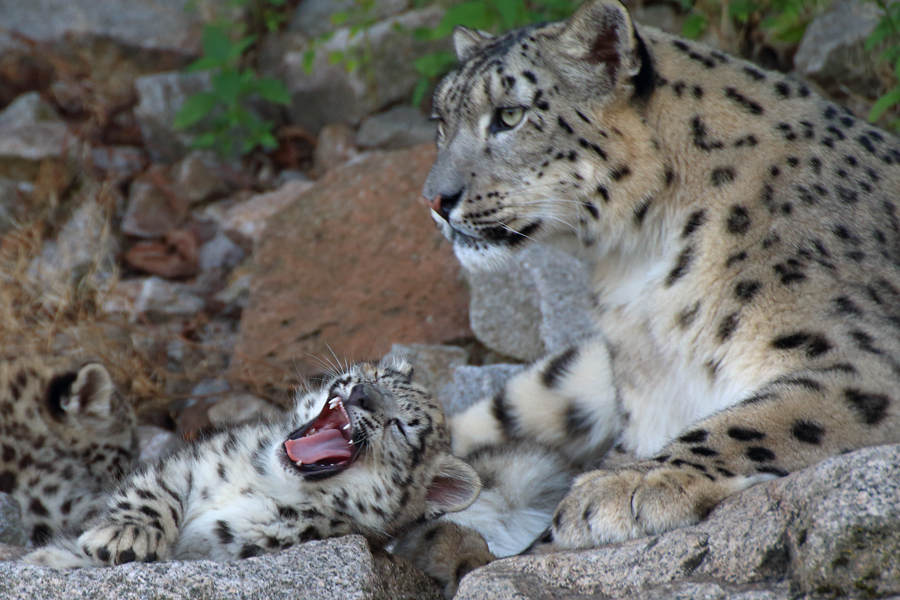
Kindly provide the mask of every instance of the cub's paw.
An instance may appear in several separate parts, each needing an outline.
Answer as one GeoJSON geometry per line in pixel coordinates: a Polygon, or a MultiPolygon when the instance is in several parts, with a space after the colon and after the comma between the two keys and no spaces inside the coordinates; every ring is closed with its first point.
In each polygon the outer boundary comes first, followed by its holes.
{"type": "Polygon", "coordinates": [[[552,530],[554,542],[563,547],[572,549],[592,547],[660,533],[696,523],[729,492],[702,475],[677,468],[635,465],[634,467],[615,471],[592,471],[578,478],[572,489],[559,505],[553,519],[552,530]]]}
{"type": "Polygon", "coordinates": [[[94,562],[90,559],[77,551],[72,543],[72,547],[64,543],[58,544],[54,543],[53,545],[49,545],[30,552],[21,558],[21,562],[32,565],[64,569],[94,566],[94,562]]]}
{"type": "Polygon", "coordinates": [[[162,536],[159,530],[145,526],[141,527],[134,525],[117,524],[99,526],[89,530],[81,535],[77,541],[77,545],[81,552],[103,566],[123,564],[131,562],[152,562],[160,560],[161,545],[160,541],[162,536]]]}

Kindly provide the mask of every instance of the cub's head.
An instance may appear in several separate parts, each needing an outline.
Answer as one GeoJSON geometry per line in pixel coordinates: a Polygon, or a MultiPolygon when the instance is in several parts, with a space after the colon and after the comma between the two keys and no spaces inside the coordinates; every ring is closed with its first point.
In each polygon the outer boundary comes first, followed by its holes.
{"type": "Polygon", "coordinates": [[[575,239],[584,244],[607,241],[629,223],[637,206],[667,181],[659,153],[640,111],[654,91],[655,75],[648,50],[634,28],[626,10],[619,3],[600,0],[584,4],[568,21],[519,29],[499,37],[461,27],[455,31],[454,40],[461,65],[437,86],[432,117],[438,122],[438,155],[422,191],[440,228],[453,245],[458,258],[468,267],[483,268],[497,263],[531,240],[575,239]]]}
{"type": "Polygon", "coordinates": [[[341,520],[349,522],[354,530],[372,536],[390,534],[418,519],[461,510],[473,502],[482,487],[478,476],[469,465],[450,454],[449,436],[441,406],[426,390],[411,381],[412,369],[404,362],[384,362],[377,365],[367,363],[355,365],[329,382],[318,392],[301,399],[300,410],[311,406],[312,416],[284,442],[281,454],[283,465],[321,492],[341,520]]]}

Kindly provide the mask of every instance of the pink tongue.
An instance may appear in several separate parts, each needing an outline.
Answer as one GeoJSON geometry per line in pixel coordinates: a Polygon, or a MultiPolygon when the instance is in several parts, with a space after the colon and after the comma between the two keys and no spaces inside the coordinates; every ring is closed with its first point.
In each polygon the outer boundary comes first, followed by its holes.
{"type": "Polygon", "coordinates": [[[285,447],[288,455],[292,461],[310,464],[326,459],[331,459],[336,461],[348,459],[351,455],[350,444],[337,429],[329,429],[298,439],[285,441],[285,447]]]}

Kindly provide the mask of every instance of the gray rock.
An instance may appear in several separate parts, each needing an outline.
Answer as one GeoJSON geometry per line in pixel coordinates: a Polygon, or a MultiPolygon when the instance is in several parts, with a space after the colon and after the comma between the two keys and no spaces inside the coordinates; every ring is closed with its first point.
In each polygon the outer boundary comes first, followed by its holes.
{"type": "Polygon", "coordinates": [[[111,568],[62,571],[28,566],[17,563],[0,562],[0,596],[8,600],[115,598],[119,600],[179,600],[186,597],[219,600],[238,598],[277,600],[438,600],[440,596],[435,584],[403,559],[389,556],[379,550],[373,554],[360,535],[340,538],[305,543],[278,554],[227,563],[204,561],[153,563],[146,564],[132,563],[111,568]]]}
{"type": "Polygon", "coordinates": [[[246,241],[247,247],[251,247],[260,240],[264,233],[268,220],[274,215],[292,203],[299,197],[314,187],[314,181],[289,181],[276,190],[266,193],[257,195],[228,209],[223,216],[220,226],[231,238],[243,244],[242,240],[246,241]]]}
{"type": "Polygon", "coordinates": [[[406,106],[399,106],[385,112],[366,119],[361,125],[357,135],[357,144],[362,148],[395,149],[409,147],[431,142],[435,139],[436,124],[428,120],[426,116],[416,109],[406,106]]]}
{"type": "Polygon", "coordinates": [[[17,501],[7,494],[0,492],[0,544],[16,546],[24,546],[26,542],[25,530],[21,518],[21,510],[17,501]]]}
{"type": "Polygon", "coordinates": [[[29,92],[19,96],[0,113],[0,124],[20,124],[44,122],[61,122],[61,118],[53,107],[42,100],[38,92],[29,92]]]}
{"type": "Polygon", "coordinates": [[[117,146],[91,148],[89,156],[90,160],[87,168],[100,179],[108,179],[119,182],[133,178],[147,166],[147,159],[143,150],[133,147],[117,146]]]}
{"type": "Polygon", "coordinates": [[[106,211],[103,207],[104,202],[98,202],[99,186],[90,184],[82,194],[85,198],[66,223],[60,230],[55,240],[45,243],[41,254],[29,265],[29,274],[36,280],[41,282],[49,289],[54,289],[58,286],[76,286],[88,279],[95,285],[108,281],[114,273],[119,246],[109,227],[106,211]]]}
{"type": "Polygon", "coordinates": [[[379,20],[399,13],[407,9],[410,4],[409,0],[376,0],[368,11],[360,11],[358,0],[304,0],[297,9],[289,25],[287,30],[312,37],[318,36],[335,29],[332,18],[335,14],[343,12],[349,15],[350,19],[341,25],[353,25],[363,20],[379,20]]]}
{"type": "Polygon", "coordinates": [[[203,245],[199,252],[199,264],[201,271],[208,271],[216,269],[223,270],[229,270],[239,264],[245,258],[246,253],[240,246],[236,244],[226,235],[220,231],[210,240],[203,245]]]}
{"type": "Polygon", "coordinates": [[[517,261],[501,272],[467,272],[470,288],[470,321],[472,329],[479,341],[492,350],[517,359],[529,361],[591,336],[595,331],[592,316],[593,297],[590,290],[588,268],[577,259],[557,249],[541,246],[532,246],[521,253],[517,261]]]}
{"type": "Polygon", "coordinates": [[[366,116],[380,109],[408,99],[419,76],[412,65],[415,58],[429,52],[449,49],[449,40],[418,41],[409,33],[421,27],[434,28],[442,18],[444,10],[437,5],[383,19],[369,27],[366,33],[360,32],[352,37],[348,26],[337,29],[329,40],[317,45],[311,74],[304,69],[304,58],[310,43],[307,37],[300,34],[287,34],[263,54],[263,70],[281,75],[291,93],[292,101],[288,111],[292,121],[315,133],[328,123],[357,124],[366,116]],[[348,73],[343,64],[330,64],[329,57],[333,52],[342,52],[346,55],[363,54],[367,43],[371,53],[365,64],[348,73]]]}
{"type": "Polygon", "coordinates": [[[228,393],[221,397],[208,409],[207,413],[210,423],[215,426],[229,426],[254,421],[271,421],[285,416],[285,411],[276,405],[246,393],[228,393]]]}
{"type": "Polygon", "coordinates": [[[227,178],[223,176],[223,168],[212,153],[207,151],[193,151],[172,167],[173,183],[177,194],[191,205],[202,203],[217,197],[222,197],[231,191],[232,187],[227,178]]]}
{"type": "Polygon", "coordinates": [[[152,322],[161,322],[186,319],[191,317],[204,307],[204,301],[196,295],[192,287],[186,284],[175,283],[153,276],[143,281],[139,295],[134,304],[135,318],[142,315],[152,322]]]}
{"type": "Polygon", "coordinates": [[[142,425],[137,427],[137,432],[140,448],[140,461],[143,463],[149,463],[154,462],[166,456],[182,445],[181,439],[173,433],[160,427],[148,425],[142,425]]]}
{"type": "Polygon", "coordinates": [[[869,448],[835,457],[783,479],[756,486],[723,502],[700,524],[660,535],[575,553],[567,552],[503,559],[478,570],[465,578],[457,598],[538,598],[589,595],[620,598],[706,597],[713,598],[788,598],[823,595],[830,597],[881,597],[900,593],[900,445],[869,448]]]}
{"type": "Polygon", "coordinates": [[[468,351],[457,346],[413,344],[406,345],[394,343],[388,357],[404,358],[414,367],[414,380],[436,394],[439,400],[446,401],[441,395],[454,378],[454,373],[457,368],[466,365],[469,355],[468,351]]]}
{"type": "Polygon", "coordinates": [[[348,162],[359,154],[356,144],[356,132],[349,126],[342,124],[324,125],[319,134],[314,154],[315,175],[319,176],[348,162]]]}
{"type": "Polygon", "coordinates": [[[46,122],[34,123],[8,123],[0,123],[0,177],[6,177],[18,180],[32,181],[36,179],[41,162],[48,159],[69,160],[74,154],[74,148],[78,145],[75,137],[71,135],[65,123],[46,122]]]}
{"type": "Polygon", "coordinates": [[[139,77],[134,81],[139,101],[133,112],[140,128],[145,145],[153,160],[159,162],[173,162],[187,155],[193,135],[183,130],[175,130],[172,125],[174,118],[187,98],[195,93],[212,89],[209,72],[186,74],[178,72],[168,72],[139,77]]]}
{"type": "Polygon", "coordinates": [[[126,47],[188,53],[196,52],[196,29],[201,23],[200,15],[209,14],[211,7],[225,5],[225,0],[204,0],[198,3],[199,11],[185,11],[188,0],[107,0],[99,3],[93,0],[41,0],[37,2],[24,2],[20,1],[0,2],[0,20],[5,28],[41,41],[54,42],[73,37],[105,39],[126,47]]]}
{"type": "Polygon", "coordinates": [[[462,411],[470,405],[486,397],[492,397],[500,392],[508,379],[524,370],[524,365],[495,364],[486,366],[460,366],[455,369],[452,381],[437,393],[447,414],[455,414],[462,411]]]}
{"type": "Polygon", "coordinates": [[[18,220],[22,219],[28,210],[28,199],[34,191],[34,185],[29,182],[4,178],[0,178],[0,234],[14,227],[18,220]]]}
{"type": "Polygon", "coordinates": [[[155,184],[149,177],[141,176],[130,185],[127,207],[121,221],[121,231],[129,235],[146,238],[154,238],[161,236],[178,227],[187,214],[187,206],[176,199],[169,197],[161,190],[155,184]]]}
{"type": "Polygon", "coordinates": [[[797,71],[832,92],[841,86],[867,98],[874,99],[884,92],[884,83],[878,74],[883,68],[880,50],[866,51],[864,47],[865,41],[880,20],[882,11],[875,3],[858,0],[839,0],[823,13],[812,20],[806,29],[794,58],[794,64],[797,71]]]}

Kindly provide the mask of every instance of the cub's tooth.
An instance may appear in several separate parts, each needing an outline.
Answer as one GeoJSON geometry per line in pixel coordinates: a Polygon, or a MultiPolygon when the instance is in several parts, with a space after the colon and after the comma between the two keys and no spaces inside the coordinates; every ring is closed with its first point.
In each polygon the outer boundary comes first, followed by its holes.
{"type": "Polygon", "coordinates": [[[303,466],[303,462],[299,460],[294,463],[298,466],[303,466]]]}
{"type": "Polygon", "coordinates": [[[347,424],[343,427],[343,430],[346,430],[350,428],[352,426],[349,423],[347,424]]]}

